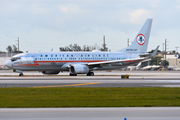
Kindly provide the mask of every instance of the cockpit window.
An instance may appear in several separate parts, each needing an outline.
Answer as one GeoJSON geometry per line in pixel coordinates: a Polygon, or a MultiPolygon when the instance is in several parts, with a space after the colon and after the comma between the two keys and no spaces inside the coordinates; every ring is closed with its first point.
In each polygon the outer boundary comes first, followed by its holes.
{"type": "Polygon", "coordinates": [[[16,60],[20,59],[20,57],[15,57],[11,58],[12,63],[14,61],[18,61],[16,60]]]}

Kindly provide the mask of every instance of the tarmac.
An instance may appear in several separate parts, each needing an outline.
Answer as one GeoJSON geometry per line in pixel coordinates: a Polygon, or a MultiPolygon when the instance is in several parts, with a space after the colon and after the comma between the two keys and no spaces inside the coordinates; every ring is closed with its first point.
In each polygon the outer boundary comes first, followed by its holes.
{"type": "Polygon", "coordinates": [[[95,72],[95,76],[84,76],[86,75],[71,76],[67,75],[70,74],[67,72],[61,73],[57,75],[44,75],[38,72],[24,72],[25,76],[21,77],[18,76],[18,73],[14,73],[11,71],[0,71],[0,87],[180,87],[180,71],[115,71],[111,72],[103,71],[99,71],[95,72]],[[123,79],[122,80],[121,75],[129,75],[129,79],[123,79]]]}
{"type": "MultiPolygon", "coordinates": [[[[61,73],[58,75],[44,75],[38,72],[24,72],[25,76],[21,77],[18,76],[18,73],[14,73],[11,71],[0,71],[0,87],[60,87],[180,87],[180,71],[111,71],[113,72],[105,71],[95,71],[95,76],[87,76],[83,75],[73,76],[67,76],[70,74],[67,72],[61,73]],[[130,75],[128,79],[121,79],[121,75],[126,75],[130,75]]],[[[116,108],[0,108],[0,119],[3,120],[50,120],[48,119],[55,120],[114,120],[124,120],[126,117],[126,120],[180,120],[180,107],[118,107],[116,108]]]]}
{"type": "Polygon", "coordinates": [[[122,108],[116,107],[118,108],[8,108],[0,109],[0,119],[3,120],[125,120],[126,117],[126,120],[179,120],[180,118],[180,108],[178,107],[128,107],[122,108]]]}

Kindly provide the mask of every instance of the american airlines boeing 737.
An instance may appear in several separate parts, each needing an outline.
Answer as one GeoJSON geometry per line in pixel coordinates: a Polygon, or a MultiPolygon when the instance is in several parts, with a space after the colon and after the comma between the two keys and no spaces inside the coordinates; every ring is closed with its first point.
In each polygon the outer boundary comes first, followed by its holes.
{"type": "Polygon", "coordinates": [[[117,69],[138,63],[148,58],[154,57],[159,47],[159,45],[156,49],[151,55],[147,54],[147,48],[149,40],[150,32],[152,23],[152,19],[147,19],[143,26],[134,39],[130,46],[127,47],[116,52],[103,52],[96,50],[95,50],[91,52],[69,52],[47,53],[26,53],[18,54],[12,57],[13,58],[9,60],[4,64],[8,67],[16,71],[20,72],[19,76],[23,76],[23,71],[42,71],[43,74],[57,74],[61,71],[68,71],[70,72],[69,76],[75,76],[78,74],[87,74],[87,76],[94,76],[94,70],[110,70],[117,69]]]}

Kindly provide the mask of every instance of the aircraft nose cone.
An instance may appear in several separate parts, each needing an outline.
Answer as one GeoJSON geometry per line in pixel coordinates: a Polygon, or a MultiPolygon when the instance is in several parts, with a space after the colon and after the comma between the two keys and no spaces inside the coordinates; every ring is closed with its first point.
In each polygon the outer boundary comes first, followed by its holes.
{"type": "Polygon", "coordinates": [[[12,65],[12,64],[11,60],[7,60],[9,61],[6,61],[5,66],[9,67],[10,69],[12,65]]]}

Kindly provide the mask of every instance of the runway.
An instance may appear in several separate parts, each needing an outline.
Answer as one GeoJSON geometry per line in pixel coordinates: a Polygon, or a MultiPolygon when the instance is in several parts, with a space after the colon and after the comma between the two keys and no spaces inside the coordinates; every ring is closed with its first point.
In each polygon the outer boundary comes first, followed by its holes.
{"type": "Polygon", "coordinates": [[[178,107],[160,107],[156,108],[156,107],[145,108],[139,107],[135,107],[131,108],[127,107],[128,108],[23,108],[15,109],[11,108],[7,109],[0,109],[0,112],[1,120],[50,120],[99,120],[124,120],[124,118],[127,118],[127,120],[179,120],[180,116],[180,108],[178,107]]]}
{"type": "MultiPolygon", "coordinates": [[[[0,87],[6,88],[7,87],[33,87],[37,88],[60,87],[180,87],[180,72],[176,71],[174,72],[111,72],[113,73],[107,72],[100,72],[93,76],[68,76],[67,77],[68,73],[64,73],[60,75],[54,76],[46,76],[39,73],[25,73],[27,76],[19,77],[17,73],[12,73],[0,72],[0,87]],[[127,79],[121,79],[121,74],[129,74],[131,78],[127,79]]],[[[0,109],[0,115],[2,120],[25,120],[23,119],[30,120],[50,120],[48,119],[55,120],[85,120],[83,119],[90,120],[124,120],[125,117],[128,120],[179,120],[180,116],[180,107],[143,107],[145,108],[139,107],[125,107],[121,108],[117,107],[118,108],[4,108],[0,109]]]]}
{"type": "MultiPolygon", "coordinates": [[[[35,75],[28,75],[21,77],[19,77],[17,73],[4,73],[0,73],[0,87],[4,87],[2,88],[9,87],[180,87],[180,73],[179,71],[171,72],[167,71],[147,72],[140,72],[137,71],[133,72],[100,72],[95,76],[81,76],[83,75],[77,76],[67,76],[68,73],[63,73],[63,75],[52,76],[42,75],[39,73],[32,73],[35,75]],[[130,79],[121,79],[121,74],[126,74],[130,75],[130,79]],[[12,76],[8,74],[13,74],[13,76],[12,76]]],[[[31,73],[24,73],[27,74],[33,74],[31,73]]]]}
{"type": "Polygon", "coordinates": [[[68,76],[68,72],[61,73],[58,75],[51,75],[53,76],[45,75],[40,74],[42,73],[36,72],[24,72],[25,76],[21,77],[18,76],[18,73],[15,73],[11,71],[0,71],[0,87],[4,87],[2,88],[9,87],[180,87],[180,71],[114,71],[110,72],[104,71],[97,71],[95,72],[95,76],[87,76],[83,75],[75,76],[68,76]],[[126,74],[130,75],[130,79],[121,79],[121,75],[128,75],[126,74]]]}

